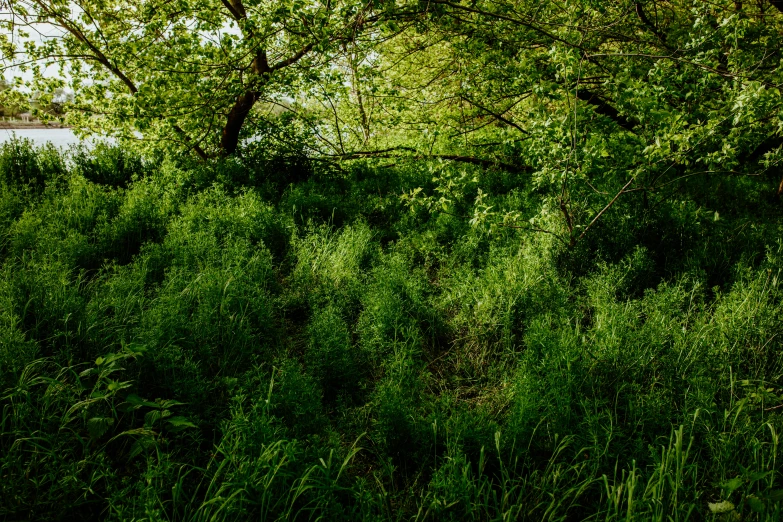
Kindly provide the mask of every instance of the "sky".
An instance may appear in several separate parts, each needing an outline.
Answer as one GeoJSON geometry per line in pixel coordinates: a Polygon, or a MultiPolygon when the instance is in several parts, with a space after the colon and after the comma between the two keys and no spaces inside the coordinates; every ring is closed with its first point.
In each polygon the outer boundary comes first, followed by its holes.
{"type": "MultiPolygon", "coordinates": [[[[0,73],[5,80],[11,82],[16,78],[20,77],[26,82],[32,80],[32,73],[29,71],[22,71],[19,67],[13,66],[13,60],[6,56],[0,54],[0,73]]],[[[52,24],[36,24],[36,31],[28,30],[29,35],[26,39],[39,44],[47,38],[57,37],[63,34],[62,30],[52,24]]],[[[0,23],[6,23],[12,20],[12,15],[7,5],[4,0],[0,0],[0,23]]],[[[56,65],[51,65],[45,69],[44,75],[54,77],[59,74],[59,67],[56,65]]],[[[11,37],[18,38],[18,34],[15,34],[11,37]]]]}

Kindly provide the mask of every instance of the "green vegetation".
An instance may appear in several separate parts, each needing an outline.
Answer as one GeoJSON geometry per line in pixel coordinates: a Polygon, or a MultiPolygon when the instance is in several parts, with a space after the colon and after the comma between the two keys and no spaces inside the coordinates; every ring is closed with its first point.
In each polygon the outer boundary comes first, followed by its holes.
{"type": "MultiPolygon", "coordinates": [[[[653,213],[632,195],[618,202],[595,233],[572,249],[550,234],[500,227],[490,231],[450,212],[427,212],[399,197],[417,187],[434,188],[430,166],[418,162],[385,169],[358,162],[337,170],[327,164],[246,158],[207,164],[172,158],[144,159],[108,146],[62,154],[15,141],[0,151],[0,411],[0,518],[9,519],[238,520],[242,519],[411,520],[700,520],[778,520],[783,504],[779,435],[783,429],[782,247],[778,202],[766,196],[770,185],[759,178],[729,177],[709,193],[702,177],[681,182],[679,197],[661,201],[653,213]]],[[[524,207],[538,195],[516,176],[485,169],[481,183],[492,205],[524,207]]],[[[443,175],[462,172],[452,165],[440,165],[443,175]]]]}
{"type": "Polygon", "coordinates": [[[190,521],[279,520],[655,520],[780,521],[783,499],[779,435],[783,429],[783,169],[783,0],[689,2],[654,0],[0,0],[0,53],[4,74],[17,74],[0,93],[0,105],[21,107],[33,92],[41,108],[62,102],[60,119],[80,135],[112,136],[114,145],[59,151],[13,140],[0,150],[0,516],[9,520],[93,519],[190,521]]]}

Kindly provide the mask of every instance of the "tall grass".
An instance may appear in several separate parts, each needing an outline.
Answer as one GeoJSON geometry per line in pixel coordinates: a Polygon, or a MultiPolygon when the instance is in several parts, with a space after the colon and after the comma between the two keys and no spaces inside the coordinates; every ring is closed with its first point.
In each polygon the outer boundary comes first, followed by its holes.
{"type": "MultiPolygon", "coordinates": [[[[195,521],[230,520],[779,520],[783,498],[779,436],[782,430],[783,310],[781,223],[771,202],[725,210],[732,200],[705,191],[659,202],[657,214],[639,213],[632,198],[619,202],[595,233],[571,251],[552,237],[507,228],[489,233],[450,213],[407,212],[398,195],[431,182],[425,168],[321,170],[304,161],[192,164],[173,158],[153,163],[109,147],[64,154],[14,141],[0,151],[0,518],[11,520],[96,519],[195,521]],[[708,210],[726,217],[702,220],[708,210]]],[[[538,211],[535,194],[503,177],[503,190],[487,191],[490,204],[538,211]]]]}

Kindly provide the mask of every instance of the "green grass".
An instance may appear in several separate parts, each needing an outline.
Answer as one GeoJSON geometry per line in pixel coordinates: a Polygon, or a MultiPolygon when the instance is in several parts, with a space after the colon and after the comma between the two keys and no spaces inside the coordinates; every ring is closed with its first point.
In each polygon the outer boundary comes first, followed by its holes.
{"type": "MultiPolygon", "coordinates": [[[[779,520],[783,503],[779,439],[783,426],[783,248],[778,203],[747,204],[701,186],[685,187],[650,213],[629,196],[573,250],[548,235],[503,228],[490,234],[455,215],[408,210],[399,196],[417,186],[429,187],[430,173],[414,166],[382,170],[359,164],[344,172],[317,169],[302,162],[244,166],[232,163],[193,165],[171,158],[153,163],[111,148],[61,154],[14,141],[0,151],[0,517],[6,520],[94,519],[192,521],[245,520],[779,520]]],[[[495,173],[486,174],[493,204],[536,212],[536,194],[495,173]]],[[[750,198],[757,188],[740,179],[735,188],[750,198]]]]}

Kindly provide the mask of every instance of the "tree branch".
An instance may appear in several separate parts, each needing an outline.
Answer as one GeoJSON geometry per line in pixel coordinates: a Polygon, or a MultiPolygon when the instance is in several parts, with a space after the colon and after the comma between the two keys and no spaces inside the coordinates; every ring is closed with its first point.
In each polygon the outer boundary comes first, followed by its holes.
{"type": "Polygon", "coordinates": [[[770,136],[762,142],[743,159],[743,161],[752,162],[758,161],[763,155],[776,149],[783,145],[783,136],[770,136]]]}
{"type": "Polygon", "coordinates": [[[232,15],[236,21],[242,20],[247,18],[246,11],[243,5],[240,0],[235,0],[231,1],[227,0],[220,0],[223,4],[229,11],[232,15]]]}
{"type": "Polygon", "coordinates": [[[415,148],[403,146],[389,148],[373,151],[362,151],[349,153],[336,156],[342,159],[348,160],[366,157],[385,158],[391,158],[419,160],[439,159],[471,164],[489,168],[490,167],[499,167],[510,172],[529,172],[533,169],[528,166],[515,165],[488,159],[478,158],[470,156],[443,154],[429,154],[425,155],[419,154],[408,156],[389,154],[390,152],[403,151],[416,152],[415,148]]]}
{"type": "MultiPolygon", "coordinates": [[[[492,116],[499,121],[513,127],[519,131],[524,134],[529,135],[530,133],[524,129],[514,122],[486,108],[471,100],[464,96],[459,96],[464,100],[492,116]]],[[[508,112],[507,108],[504,112],[508,112]]]]}
{"type": "Polygon", "coordinates": [[[198,155],[201,160],[205,160],[209,159],[209,156],[198,143],[194,143],[188,134],[178,125],[174,123],[173,127],[176,132],[182,136],[188,146],[190,146],[194,152],[198,155]]]}
{"type": "MultiPolygon", "coordinates": [[[[39,0],[35,2],[46,12],[56,20],[61,27],[67,31],[90,50],[93,54],[80,57],[83,59],[88,59],[96,61],[105,67],[123,83],[124,83],[132,95],[138,94],[138,89],[134,82],[115,65],[108,58],[82,31],[59,13],[50,9],[39,0]]],[[[196,153],[202,160],[206,160],[208,156],[198,143],[195,143],[179,125],[174,124],[173,128],[196,153]]]]}
{"type": "MultiPolygon", "coordinates": [[[[572,48],[575,48],[587,52],[582,46],[565,40],[541,28],[536,26],[529,22],[497,13],[494,13],[454,3],[448,0],[428,0],[430,3],[444,5],[460,10],[506,21],[525,27],[545,36],[551,40],[560,42],[572,48]]],[[[783,0],[777,0],[782,2],[783,0]]]]}
{"type": "Polygon", "coordinates": [[[635,133],[634,129],[636,125],[625,117],[620,114],[619,111],[600,97],[592,92],[585,89],[578,89],[576,92],[576,97],[588,104],[593,106],[596,112],[613,120],[616,124],[630,132],[635,133]]]}
{"type": "MultiPolygon", "coordinates": [[[[253,89],[249,89],[238,97],[227,115],[226,122],[221,134],[221,153],[225,156],[235,153],[239,143],[239,135],[244,124],[253,107],[262,94],[258,89],[260,85],[256,84],[253,89]]],[[[292,56],[270,67],[268,63],[265,50],[259,50],[251,65],[251,69],[256,77],[260,78],[260,83],[264,84],[269,80],[271,73],[292,65],[298,61],[314,48],[316,42],[310,42],[292,56]]]]}
{"type": "Polygon", "coordinates": [[[666,37],[658,29],[649,19],[644,11],[642,6],[640,2],[635,2],[635,10],[639,18],[642,22],[661,42],[666,47],[666,37]]]}
{"type": "Polygon", "coordinates": [[[309,51],[313,49],[315,45],[315,42],[311,42],[306,45],[295,54],[287,59],[280,62],[269,68],[270,72],[276,71],[287,67],[297,62],[306,55],[309,51]]]}
{"type": "Polygon", "coordinates": [[[611,208],[622,194],[626,193],[627,189],[636,178],[634,175],[622,188],[604,208],[599,212],[582,232],[579,236],[576,241],[571,241],[571,247],[578,241],[582,239],[588,231],[600,218],[605,212],[611,208]]]}

